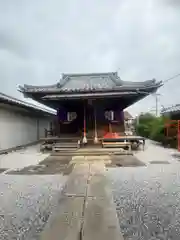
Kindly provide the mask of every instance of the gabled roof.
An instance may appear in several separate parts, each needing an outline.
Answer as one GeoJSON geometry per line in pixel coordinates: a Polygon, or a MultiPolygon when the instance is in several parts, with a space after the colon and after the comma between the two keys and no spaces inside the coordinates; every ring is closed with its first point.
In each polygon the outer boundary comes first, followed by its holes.
{"type": "Polygon", "coordinates": [[[24,85],[19,87],[19,90],[24,93],[72,93],[87,92],[85,93],[92,92],[102,92],[115,91],[119,92],[135,90],[146,90],[154,88],[158,88],[162,83],[163,82],[156,82],[156,80],[150,80],[142,82],[128,82],[121,80],[117,73],[118,72],[109,72],[107,73],[99,73],[77,74],[63,74],[62,77],[58,83],[53,85],[41,86],[24,85]]]}

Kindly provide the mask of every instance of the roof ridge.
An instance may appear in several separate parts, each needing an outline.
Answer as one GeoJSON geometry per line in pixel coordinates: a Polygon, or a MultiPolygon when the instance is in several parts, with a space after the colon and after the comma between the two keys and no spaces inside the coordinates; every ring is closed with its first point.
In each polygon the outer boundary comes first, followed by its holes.
{"type": "Polygon", "coordinates": [[[59,81],[58,87],[61,88],[65,86],[66,86],[67,83],[73,79],[70,78],[76,77],[74,78],[81,77],[99,77],[100,80],[103,80],[100,78],[107,77],[113,82],[114,82],[115,85],[118,85],[118,81],[117,83],[116,78],[118,77],[117,72],[107,72],[105,73],[87,73],[77,74],[79,73],[73,74],[62,74],[62,78],[59,81]]]}
{"type": "Polygon", "coordinates": [[[96,73],[66,73],[62,74],[62,78],[70,77],[74,77],[73,76],[75,77],[80,76],[91,76],[106,75],[117,75],[117,72],[98,72],[96,73]]]}
{"type": "Polygon", "coordinates": [[[24,84],[24,88],[35,88],[33,87],[38,88],[45,88],[56,87],[58,83],[54,83],[56,84],[46,85],[34,85],[24,84]]]}

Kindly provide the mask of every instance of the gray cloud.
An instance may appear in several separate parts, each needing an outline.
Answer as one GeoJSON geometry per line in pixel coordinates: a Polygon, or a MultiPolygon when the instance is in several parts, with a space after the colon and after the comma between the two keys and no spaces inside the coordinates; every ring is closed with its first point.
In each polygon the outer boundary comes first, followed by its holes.
{"type": "MultiPolygon", "coordinates": [[[[37,1],[33,0],[0,1],[0,74],[1,90],[17,97],[22,97],[16,90],[17,84],[51,84],[58,81],[61,73],[66,72],[81,72],[114,71],[120,68],[119,73],[122,79],[134,81],[143,81],[148,79],[157,78],[158,80],[165,79],[179,72],[180,54],[179,41],[180,43],[180,32],[179,28],[180,20],[180,14],[175,1],[140,0],[136,1],[130,0],[101,0],[97,1],[69,0],[64,1],[54,0],[41,0],[37,1]]],[[[178,93],[178,88],[180,79],[176,79],[165,86],[160,90],[161,95],[160,103],[166,105],[180,102],[180,97],[178,93]]],[[[154,99],[150,97],[129,109],[134,113],[154,108],[154,99]]]]}
{"type": "Polygon", "coordinates": [[[168,5],[173,7],[180,6],[180,1],[178,0],[161,0],[161,3],[164,4],[168,4],[168,5]]]}

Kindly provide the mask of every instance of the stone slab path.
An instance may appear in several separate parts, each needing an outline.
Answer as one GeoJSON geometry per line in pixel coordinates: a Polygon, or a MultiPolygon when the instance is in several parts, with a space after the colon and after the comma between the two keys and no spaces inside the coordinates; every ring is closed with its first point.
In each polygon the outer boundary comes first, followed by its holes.
{"type": "MultiPolygon", "coordinates": [[[[59,202],[59,206],[50,218],[44,230],[41,235],[41,240],[66,240],[102,240],[122,240],[123,238],[120,229],[113,200],[110,184],[105,175],[105,168],[104,159],[99,156],[87,156],[85,157],[81,156],[72,158],[72,162],[76,164],[63,190],[63,195],[59,202]]],[[[105,161],[109,161],[109,159],[105,159],[105,161]]]]}

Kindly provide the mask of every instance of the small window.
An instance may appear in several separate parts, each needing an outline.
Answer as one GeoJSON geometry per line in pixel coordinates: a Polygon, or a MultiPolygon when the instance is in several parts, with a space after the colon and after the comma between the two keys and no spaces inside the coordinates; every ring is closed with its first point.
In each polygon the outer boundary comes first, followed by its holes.
{"type": "Polygon", "coordinates": [[[114,111],[110,110],[112,111],[106,111],[105,114],[105,118],[109,120],[109,121],[113,121],[114,119],[114,111]]]}
{"type": "Polygon", "coordinates": [[[71,122],[76,119],[77,115],[76,112],[68,112],[67,115],[67,121],[70,122],[71,122]]]}

